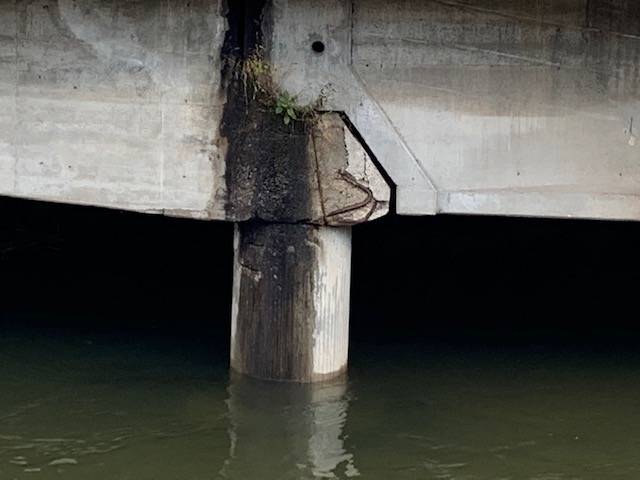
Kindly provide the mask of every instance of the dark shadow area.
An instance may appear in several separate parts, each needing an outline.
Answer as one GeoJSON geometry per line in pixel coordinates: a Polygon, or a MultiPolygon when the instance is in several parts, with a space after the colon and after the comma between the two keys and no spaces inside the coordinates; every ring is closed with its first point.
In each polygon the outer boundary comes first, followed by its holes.
{"type": "Polygon", "coordinates": [[[635,252],[640,239],[640,224],[466,217],[390,218],[354,229],[351,357],[348,378],[311,386],[256,381],[228,374],[232,252],[232,225],[5,199],[0,201],[0,477],[85,479],[324,478],[408,479],[423,478],[637,478],[637,445],[629,439],[640,438],[640,424],[636,423],[640,328],[633,324],[639,265],[635,252]]]}
{"type": "Polygon", "coordinates": [[[640,343],[640,328],[635,320],[640,279],[640,224],[630,222],[482,217],[441,216],[428,218],[404,218],[392,217],[361,227],[356,231],[353,254],[354,267],[352,304],[354,318],[353,335],[389,342],[412,338],[491,342],[598,343],[640,343]]]}
{"type": "Polygon", "coordinates": [[[232,224],[204,222],[100,209],[6,199],[0,199],[0,288],[2,292],[0,319],[5,325],[16,326],[29,325],[42,327],[142,331],[146,334],[160,333],[175,336],[198,336],[206,332],[225,338],[229,331],[232,261],[232,224]]]}
{"type": "MultiPolygon", "coordinates": [[[[635,343],[640,341],[640,329],[633,324],[640,282],[640,223],[444,216],[419,218],[393,217],[354,228],[352,304],[352,341],[370,343],[391,343],[407,341],[484,342],[564,342],[635,343]]],[[[80,207],[5,199],[0,200],[0,287],[2,294],[0,320],[4,327],[32,327],[137,332],[142,335],[194,338],[208,342],[228,343],[232,271],[232,225],[218,222],[205,222],[80,207]]]]}

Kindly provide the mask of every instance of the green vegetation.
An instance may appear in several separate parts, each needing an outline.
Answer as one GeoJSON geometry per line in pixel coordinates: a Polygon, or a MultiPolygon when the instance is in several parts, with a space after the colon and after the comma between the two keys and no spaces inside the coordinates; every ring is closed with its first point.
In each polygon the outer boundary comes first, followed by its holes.
{"type": "Polygon", "coordinates": [[[279,115],[282,115],[284,124],[287,125],[293,120],[295,120],[298,118],[298,114],[295,112],[300,108],[297,104],[297,99],[294,95],[293,97],[287,92],[282,92],[276,100],[275,113],[279,115]]]}
{"type": "Polygon", "coordinates": [[[270,63],[264,60],[262,51],[259,50],[240,63],[239,69],[240,75],[244,89],[246,101],[257,101],[281,117],[284,124],[289,125],[294,121],[313,121],[318,110],[325,100],[323,95],[310,105],[303,106],[299,104],[297,96],[281,89],[275,83],[273,79],[273,69],[270,63]]]}

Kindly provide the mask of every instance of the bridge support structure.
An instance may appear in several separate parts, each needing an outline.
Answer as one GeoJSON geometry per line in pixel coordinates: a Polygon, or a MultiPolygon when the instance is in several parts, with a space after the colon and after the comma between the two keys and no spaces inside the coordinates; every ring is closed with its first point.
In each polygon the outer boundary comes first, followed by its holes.
{"type": "Polygon", "coordinates": [[[282,108],[278,102],[291,95],[278,86],[270,44],[271,21],[266,2],[230,2],[227,17],[229,25],[223,46],[226,101],[220,125],[225,153],[225,219],[236,223],[231,345],[231,368],[236,372],[259,379],[308,383],[339,377],[347,368],[351,263],[351,226],[381,218],[390,211],[391,187],[368,147],[346,113],[338,108],[324,108],[323,93],[306,106],[282,108]]]}
{"type": "Polygon", "coordinates": [[[236,221],[231,351],[231,368],[236,372],[261,379],[307,383],[336,378],[347,370],[351,241],[351,226],[381,217],[389,211],[390,188],[364,147],[338,113],[323,113],[307,123],[296,122],[289,127],[278,117],[253,104],[229,110],[227,128],[229,139],[226,176],[229,216],[236,221]],[[258,125],[249,131],[241,125],[258,125]],[[244,135],[236,135],[244,128],[244,135]]]}
{"type": "Polygon", "coordinates": [[[351,269],[351,228],[295,224],[245,222],[236,225],[234,248],[235,252],[232,318],[231,366],[236,372],[263,379],[307,383],[335,378],[346,371],[348,353],[349,301],[351,269]]]}

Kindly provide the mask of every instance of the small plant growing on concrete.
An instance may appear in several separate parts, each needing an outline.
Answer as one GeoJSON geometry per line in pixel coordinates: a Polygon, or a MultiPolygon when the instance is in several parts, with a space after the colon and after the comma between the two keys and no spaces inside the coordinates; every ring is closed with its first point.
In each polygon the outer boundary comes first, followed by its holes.
{"type": "Polygon", "coordinates": [[[324,98],[320,98],[315,102],[306,106],[299,105],[297,96],[293,95],[286,91],[281,90],[275,83],[273,79],[273,70],[271,64],[264,59],[262,50],[259,49],[239,64],[239,75],[243,84],[246,101],[257,101],[281,117],[284,124],[289,126],[294,121],[301,121],[306,122],[314,120],[317,111],[324,101],[324,98]]]}
{"type": "Polygon", "coordinates": [[[299,108],[297,104],[297,99],[295,96],[291,96],[288,92],[282,92],[276,100],[275,113],[282,116],[284,124],[287,125],[293,120],[296,120],[298,117],[296,110],[299,108]]]}

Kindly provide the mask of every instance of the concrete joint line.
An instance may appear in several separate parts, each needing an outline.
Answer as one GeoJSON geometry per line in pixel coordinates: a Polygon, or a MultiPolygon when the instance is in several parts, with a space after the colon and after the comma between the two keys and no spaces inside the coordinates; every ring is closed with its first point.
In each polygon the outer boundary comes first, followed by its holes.
{"type": "Polygon", "coordinates": [[[310,0],[279,0],[273,2],[270,14],[272,23],[270,33],[265,39],[275,71],[276,80],[283,89],[297,96],[301,104],[311,103],[320,98],[326,99],[324,109],[344,112],[397,188],[396,209],[398,213],[410,215],[435,214],[438,210],[436,186],[376,100],[367,90],[366,86],[352,66],[353,44],[352,40],[353,18],[353,2],[330,1],[319,4],[310,0]],[[319,38],[327,48],[321,53],[314,52],[311,47],[319,38]]]}

